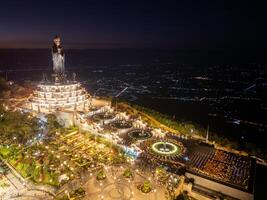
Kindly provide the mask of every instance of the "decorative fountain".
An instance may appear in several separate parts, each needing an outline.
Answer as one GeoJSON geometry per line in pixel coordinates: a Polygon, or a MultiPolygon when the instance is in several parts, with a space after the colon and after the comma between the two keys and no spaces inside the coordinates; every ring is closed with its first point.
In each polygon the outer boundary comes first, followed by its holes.
{"type": "Polygon", "coordinates": [[[151,145],[151,147],[154,153],[170,156],[177,155],[181,152],[181,147],[173,143],[165,141],[164,142],[160,141],[162,142],[156,142],[151,145]]]}
{"type": "Polygon", "coordinates": [[[152,133],[150,131],[143,129],[137,129],[130,131],[128,134],[129,137],[136,140],[142,140],[147,139],[151,137],[152,137],[152,133]]]}
{"type": "Polygon", "coordinates": [[[168,156],[175,156],[181,153],[184,149],[182,144],[176,141],[171,140],[167,139],[166,138],[166,133],[160,131],[158,135],[158,137],[162,140],[160,141],[156,141],[152,143],[151,147],[152,151],[154,154],[158,154],[168,156]]]}

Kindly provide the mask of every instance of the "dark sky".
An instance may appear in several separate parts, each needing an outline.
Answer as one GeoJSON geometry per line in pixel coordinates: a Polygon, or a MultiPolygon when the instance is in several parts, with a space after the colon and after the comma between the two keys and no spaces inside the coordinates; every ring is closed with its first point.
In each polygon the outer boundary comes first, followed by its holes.
{"type": "Polygon", "coordinates": [[[64,47],[69,48],[164,48],[191,49],[245,49],[261,49],[266,48],[267,42],[266,35],[267,37],[266,25],[267,27],[266,7],[262,4],[258,4],[253,1],[219,1],[213,0],[209,1],[201,0],[196,1],[168,0],[155,1],[145,0],[116,0],[98,0],[94,1],[86,0],[56,0],[52,1],[48,0],[6,0],[0,2],[0,48],[48,48],[51,44],[51,39],[58,33],[62,38],[64,47]]]}

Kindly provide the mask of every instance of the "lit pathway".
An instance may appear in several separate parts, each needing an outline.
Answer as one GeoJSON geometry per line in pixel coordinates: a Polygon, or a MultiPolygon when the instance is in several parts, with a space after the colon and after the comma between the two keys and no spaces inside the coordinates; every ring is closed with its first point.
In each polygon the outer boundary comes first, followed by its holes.
{"type": "Polygon", "coordinates": [[[158,186],[152,182],[152,186],[153,190],[150,193],[146,194],[143,193],[137,189],[137,185],[138,185],[144,182],[145,178],[140,174],[135,173],[135,179],[130,181],[122,176],[124,168],[120,169],[118,166],[115,171],[111,166],[106,171],[107,176],[107,180],[101,181],[97,181],[95,176],[91,176],[87,183],[83,186],[86,191],[86,195],[85,200],[103,200],[101,199],[110,200],[158,200],[158,199],[162,200],[166,200],[165,194],[165,190],[162,186],[158,186]]]}

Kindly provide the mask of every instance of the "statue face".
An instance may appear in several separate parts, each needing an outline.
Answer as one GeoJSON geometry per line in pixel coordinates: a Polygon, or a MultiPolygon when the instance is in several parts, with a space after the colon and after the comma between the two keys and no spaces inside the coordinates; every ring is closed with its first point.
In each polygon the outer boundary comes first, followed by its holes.
{"type": "Polygon", "coordinates": [[[56,46],[60,46],[60,38],[58,38],[60,37],[56,38],[55,37],[54,42],[56,46]]]}

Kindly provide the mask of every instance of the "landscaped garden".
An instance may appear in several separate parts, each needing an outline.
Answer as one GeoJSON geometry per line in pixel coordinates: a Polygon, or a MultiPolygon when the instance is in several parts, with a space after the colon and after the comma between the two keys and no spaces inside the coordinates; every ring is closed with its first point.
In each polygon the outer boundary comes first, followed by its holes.
{"type": "Polygon", "coordinates": [[[31,179],[34,183],[42,183],[57,186],[59,185],[58,179],[59,173],[51,167],[49,167],[60,163],[60,161],[54,158],[54,156],[50,154],[46,151],[40,147],[34,146],[30,148],[26,148],[10,146],[9,148],[11,152],[7,153],[7,147],[0,147],[0,152],[2,157],[7,159],[7,160],[23,177],[31,179]]]}

